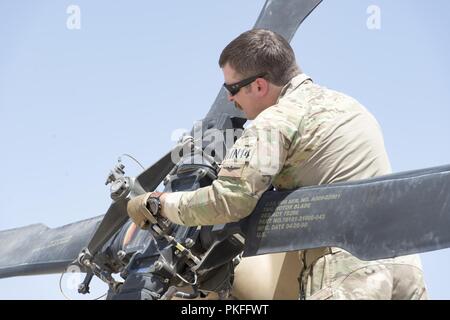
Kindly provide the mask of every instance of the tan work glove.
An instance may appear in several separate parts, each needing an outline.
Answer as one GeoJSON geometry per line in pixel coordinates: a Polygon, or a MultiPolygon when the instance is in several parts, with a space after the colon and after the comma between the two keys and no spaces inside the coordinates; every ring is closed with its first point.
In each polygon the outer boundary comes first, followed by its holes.
{"type": "Polygon", "coordinates": [[[127,210],[128,214],[131,219],[136,225],[142,229],[147,229],[149,226],[149,224],[157,224],[156,218],[149,210],[147,205],[149,197],[158,197],[160,193],[154,192],[150,192],[138,196],[130,200],[127,205],[127,210]]]}

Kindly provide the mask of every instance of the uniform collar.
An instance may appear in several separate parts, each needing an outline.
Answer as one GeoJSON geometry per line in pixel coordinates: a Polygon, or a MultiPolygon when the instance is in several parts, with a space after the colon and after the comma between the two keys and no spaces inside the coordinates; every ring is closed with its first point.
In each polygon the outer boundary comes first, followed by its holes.
{"type": "Polygon", "coordinates": [[[310,77],[303,73],[300,74],[294,77],[283,87],[277,100],[277,104],[281,98],[287,95],[296,89],[304,83],[305,81],[309,80],[313,81],[310,77]]]}

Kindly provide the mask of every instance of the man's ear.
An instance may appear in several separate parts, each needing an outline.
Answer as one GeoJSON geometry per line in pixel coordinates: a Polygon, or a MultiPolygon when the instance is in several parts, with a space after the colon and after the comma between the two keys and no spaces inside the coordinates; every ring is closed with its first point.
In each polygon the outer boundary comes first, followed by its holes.
{"type": "Polygon", "coordinates": [[[261,96],[265,96],[268,93],[269,89],[269,82],[266,80],[262,78],[257,78],[255,82],[256,82],[256,87],[258,92],[261,96]]]}

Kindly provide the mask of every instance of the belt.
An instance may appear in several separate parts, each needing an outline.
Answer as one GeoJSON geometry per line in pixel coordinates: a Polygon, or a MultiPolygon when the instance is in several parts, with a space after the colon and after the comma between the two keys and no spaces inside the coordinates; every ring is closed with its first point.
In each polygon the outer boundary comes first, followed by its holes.
{"type": "Polygon", "coordinates": [[[321,247],[319,248],[309,249],[301,251],[300,256],[300,260],[303,266],[302,266],[298,280],[299,280],[300,294],[299,296],[300,300],[306,299],[306,291],[305,291],[307,287],[308,277],[312,271],[314,263],[319,259],[324,256],[330,254],[336,253],[343,250],[335,247],[321,247]]]}
{"type": "Polygon", "coordinates": [[[305,268],[309,267],[310,266],[315,263],[318,259],[328,254],[336,253],[342,251],[342,249],[334,247],[320,247],[322,248],[317,248],[304,250],[302,251],[302,255],[303,259],[302,260],[305,264],[305,268]]]}

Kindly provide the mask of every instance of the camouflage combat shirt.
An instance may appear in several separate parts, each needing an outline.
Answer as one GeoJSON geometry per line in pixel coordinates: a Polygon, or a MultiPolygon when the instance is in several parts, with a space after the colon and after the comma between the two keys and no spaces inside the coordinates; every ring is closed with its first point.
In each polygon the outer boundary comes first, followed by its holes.
{"type": "Polygon", "coordinates": [[[191,226],[220,224],[237,221],[247,216],[252,212],[261,196],[271,185],[278,190],[294,189],[299,187],[362,179],[390,173],[390,166],[380,128],[374,117],[359,103],[351,97],[315,84],[306,74],[300,74],[292,79],[282,90],[276,104],[262,111],[245,130],[242,135],[228,152],[221,166],[218,177],[210,186],[187,192],[168,193],[162,207],[164,212],[170,220],[176,223],[191,226]]]}

